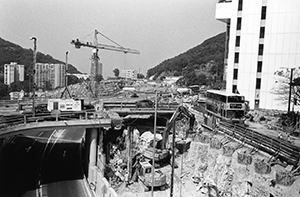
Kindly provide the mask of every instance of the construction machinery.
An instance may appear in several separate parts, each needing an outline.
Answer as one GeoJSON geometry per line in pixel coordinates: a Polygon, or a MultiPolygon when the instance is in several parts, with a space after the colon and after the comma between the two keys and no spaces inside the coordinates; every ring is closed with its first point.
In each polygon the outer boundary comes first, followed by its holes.
{"type": "MultiPolygon", "coordinates": [[[[154,158],[156,164],[161,165],[164,163],[170,162],[169,161],[171,157],[169,150],[167,147],[167,145],[169,134],[174,125],[175,121],[183,116],[189,119],[189,128],[187,132],[186,130],[186,134],[185,138],[186,138],[189,132],[193,130],[193,128],[195,120],[195,116],[184,106],[179,106],[173,114],[168,123],[164,131],[163,130],[163,135],[162,140],[158,141],[155,149],[154,148],[149,146],[150,147],[145,148],[142,155],[151,160],[153,159],[153,150],[155,150],[154,158]]],[[[180,144],[177,145],[180,146],[180,144]]]]}
{"type": "Polygon", "coordinates": [[[173,114],[168,123],[164,132],[163,131],[162,147],[161,147],[163,150],[167,148],[167,144],[170,131],[173,127],[174,126],[174,122],[182,115],[189,119],[189,128],[187,132],[185,137],[187,137],[188,133],[193,130],[194,122],[195,122],[195,118],[194,114],[191,113],[185,106],[181,105],[182,106],[179,106],[173,114]]]}
{"type": "Polygon", "coordinates": [[[154,182],[152,185],[152,177],[153,175],[152,170],[153,168],[149,161],[140,161],[139,163],[138,176],[138,180],[140,184],[144,189],[144,191],[149,191],[152,186],[155,187],[159,187],[161,191],[166,189],[167,182],[166,184],[166,175],[159,170],[157,169],[154,170],[154,182]]]}
{"type": "Polygon", "coordinates": [[[100,73],[99,68],[99,63],[100,59],[98,55],[98,53],[99,49],[106,50],[114,51],[118,52],[122,52],[126,54],[129,53],[135,54],[139,54],[141,53],[137,50],[123,47],[100,32],[96,30],[94,32],[94,43],[90,42],[83,42],[78,39],[70,41],[75,47],[75,48],[79,49],[82,47],[87,47],[95,49],[94,51],[93,49],[92,62],[91,73],[92,77],[91,78],[92,88],[95,91],[91,90],[91,91],[93,95],[97,98],[97,90],[95,81],[97,77],[100,73]],[[113,43],[118,46],[116,46],[103,44],[99,44],[97,40],[97,35],[101,35],[102,36],[113,43]]]}

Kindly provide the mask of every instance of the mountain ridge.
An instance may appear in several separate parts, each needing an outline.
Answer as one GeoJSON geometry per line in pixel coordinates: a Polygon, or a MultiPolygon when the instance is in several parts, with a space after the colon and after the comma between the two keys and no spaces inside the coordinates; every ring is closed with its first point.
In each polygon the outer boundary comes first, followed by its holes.
{"type": "MultiPolygon", "coordinates": [[[[4,65],[6,64],[10,64],[10,62],[15,62],[19,64],[24,65],[25,69],[25,79],[28,79],[28,75],[30,72],[32,68],[33,58],[33,53],[32,49],[28,49],[24,48],[19,45],[6,40],[0,37],[0,73],[3,73],[4,65]]],[[[65,62],[56,59],[51,56],[52,55],[41,53],[43,52],[37,52],[37,63],[58,63],[65,64],[65,62]]],[[[77,68],[71,64],[68,64],[68,72],[72,74],[81,74],[81,72],[77,70],[77,68]]]]}
{"type": "Polygon", "coordinates": [[[216,35],[207,39],[200,44],[172,58],[166,59],[156,66],[152,68],[147,71],[147,77],[153,76],[153,79],[158,79],[163,78],[167,76],[183,76],[179,83],[187,85],[207,85],[209,81],[214,80],[219,83],[222,81],[222,77],[224,66],[225,42],[226,36],[225,32],[216,35]]]}

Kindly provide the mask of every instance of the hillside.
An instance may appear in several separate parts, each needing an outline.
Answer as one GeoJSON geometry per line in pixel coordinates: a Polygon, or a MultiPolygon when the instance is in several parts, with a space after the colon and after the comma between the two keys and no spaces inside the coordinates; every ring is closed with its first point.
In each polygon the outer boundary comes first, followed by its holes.
{"type": "MultiPolygon", "coordinates": [[[[0,73],[3,73],[4,65],[4,64],[8,64],[11,62],[17,62],[17,63],[25,66],[25,78],[27,78],[27,75],[26,75],[31,67],[33,60],[33,51],[30,49],[25,49],[20,46],[5,40],[0,37],[0,73]]],[[[58,60],[54,59],[53,57],[48,54],[46,55],[40,52],[37,52],[37,62],[40,63],[65,63],[65,62],[58,60]]],[[[77,68],[70,64],[69,63],[69,68],[68,72],[69,72],[73,74],[79,74],[82,73],[78,71],[77,68]]]]}
{"type": "Polygon", "coordinates": [[[147,77],[154,76],[154,79],[158,79],[167,76],[185,76],[181,81],[186,85],[194,85],[192,84],[206,85],[212,79],[221,81],[221,77],[223,72],[224,57],[225,45],[225,33],[221,33],[217,35],[206,40],[199,45],[181,54],[170,59],[165,60],[161,63],[153,68],[149,69],[147,73],[147,77]]]}

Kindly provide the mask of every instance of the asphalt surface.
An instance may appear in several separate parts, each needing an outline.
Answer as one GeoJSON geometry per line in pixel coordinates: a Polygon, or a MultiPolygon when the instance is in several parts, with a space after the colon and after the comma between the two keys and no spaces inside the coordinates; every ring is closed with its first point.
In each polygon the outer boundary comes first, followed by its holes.
{"type": "Polygon", "coordinates": [[[82,166],[82,150],[83,148],[82,139],[85,133],[84,129],[79,127],[67,127],[63,129],[49,128],[35,129],[16,135],[8,136],[4,138],[0,138],[0,197],[5,196],[45,196],[49,197],[54,196],[87,196],[87,192],[84,186],[83,180],[84,176],[82,166]]]}

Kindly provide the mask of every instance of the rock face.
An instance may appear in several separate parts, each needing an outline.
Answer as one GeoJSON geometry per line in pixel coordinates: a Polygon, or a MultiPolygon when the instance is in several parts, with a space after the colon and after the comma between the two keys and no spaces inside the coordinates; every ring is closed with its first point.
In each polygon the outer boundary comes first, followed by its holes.
{"type": "Polygon", "coordinates": [[[244,196],[262,197],[279,196],[277,197],[294,196],[300,196],[300,178],[290,173],[288,168],[292,166],[283,167],[277,164],[271,165],[269,157],[243,145],[221,136],[213,136],[208,133],[204,132],[202,137],[198,137],[199,141],[193,141],[188,152],[185,163],[190,174],[191,174],[195,184],[200,196],[202,191],[207,192],[202,188],[210,188],[212,197],[213,196],[246,197],[244,196]],[[222,148],[220,147],[220,143],[222,144],[222,148]]]}

